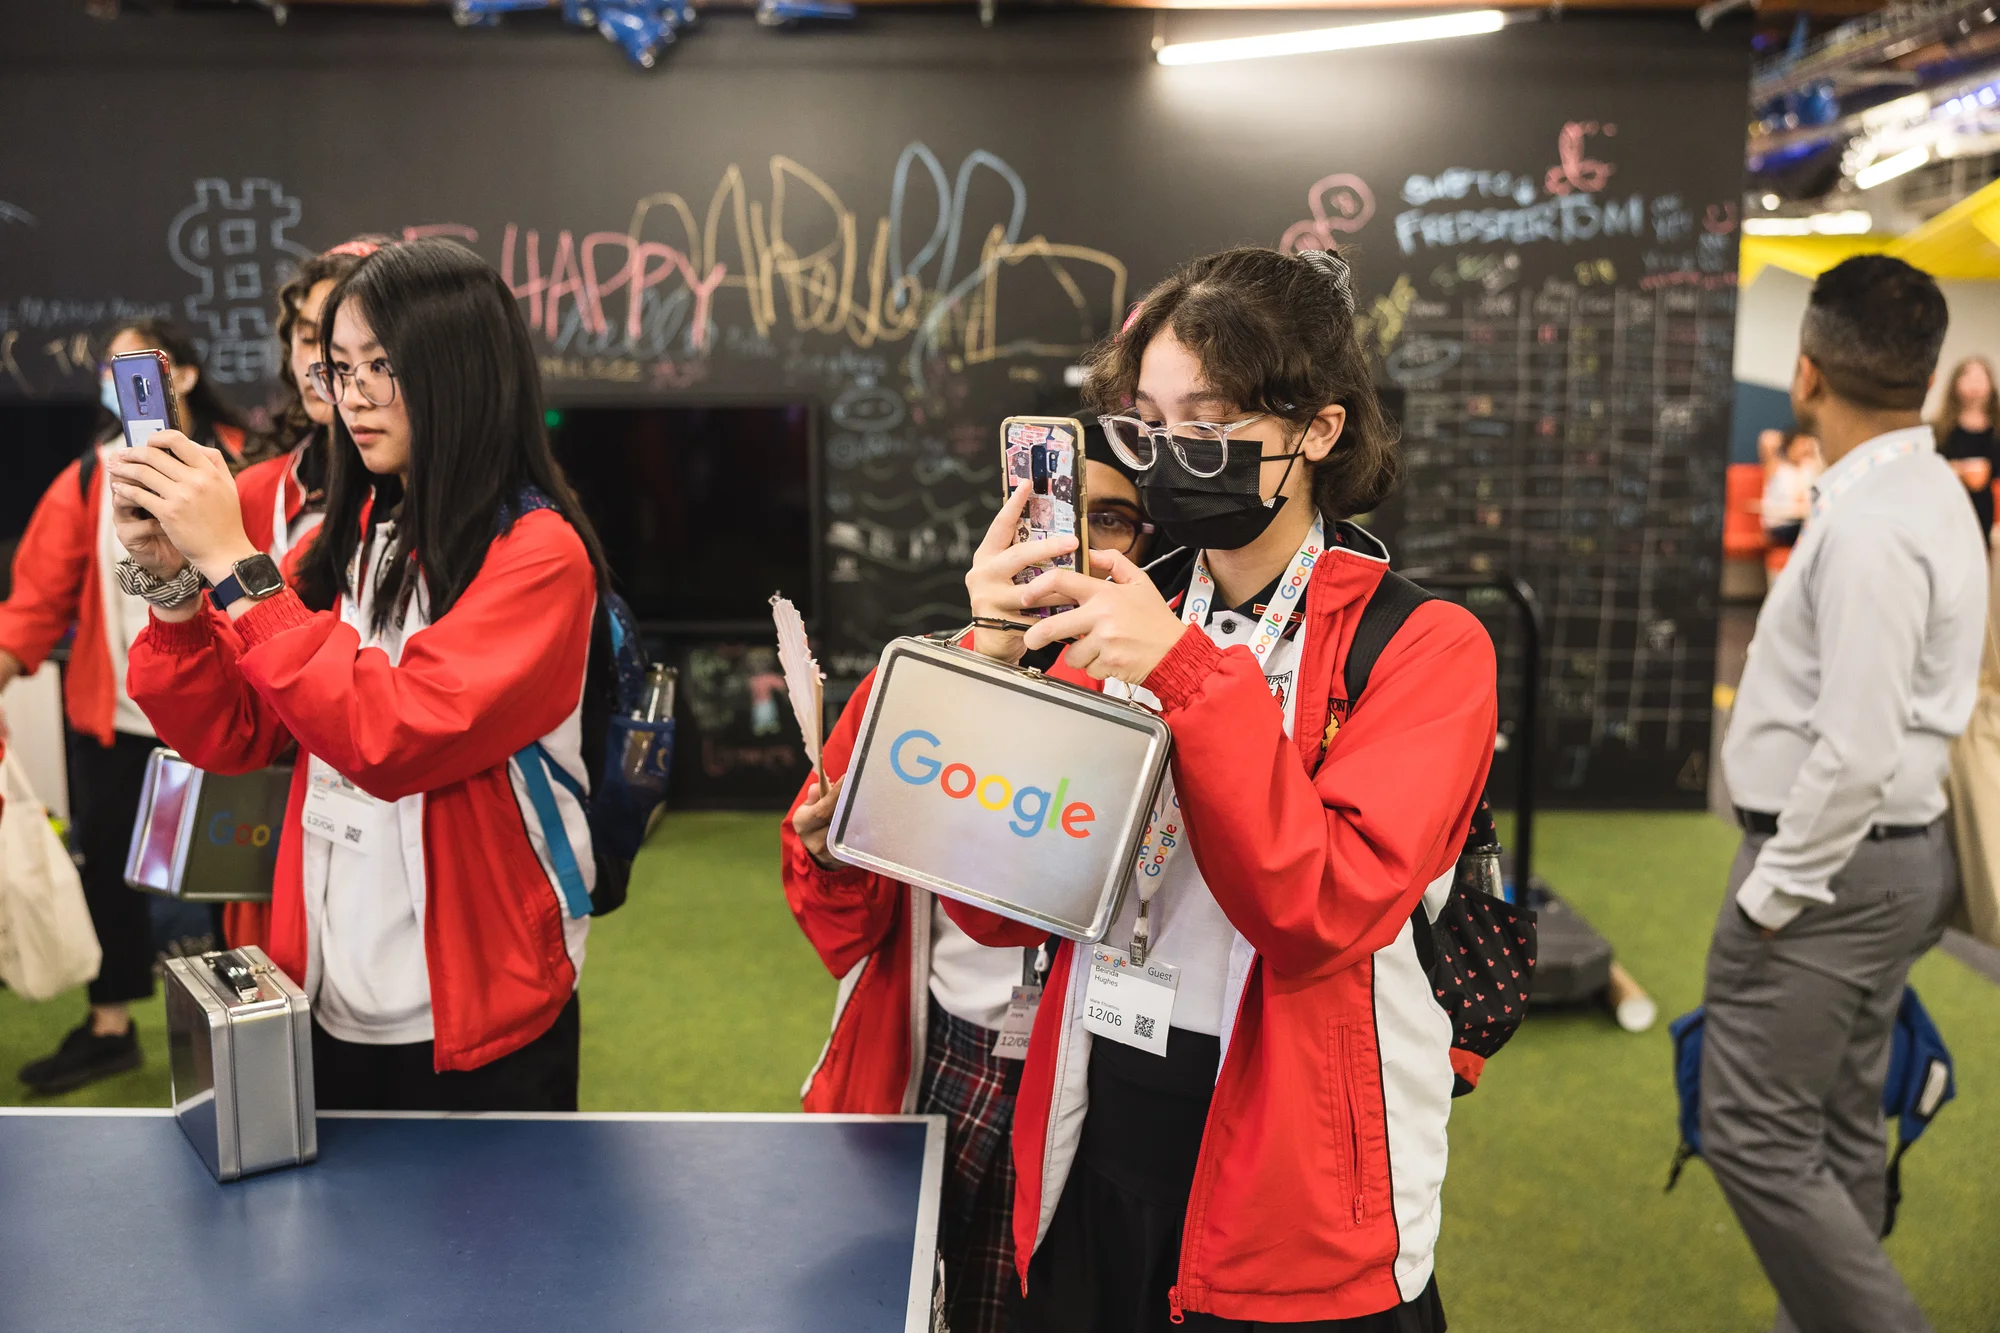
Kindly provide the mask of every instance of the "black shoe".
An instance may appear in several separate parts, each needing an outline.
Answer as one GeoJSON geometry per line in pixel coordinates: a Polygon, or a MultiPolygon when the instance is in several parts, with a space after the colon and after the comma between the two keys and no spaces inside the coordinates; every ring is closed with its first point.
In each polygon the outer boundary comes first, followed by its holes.
{"type": "Polygon", "coordinates": [[[136,1022],[129,1023],[125,1033],[114,1036],[93,1035],[91,1021],[87,1018],[83,1024],[68,1033],[54,1055],[27,1064],[19,1072],[19,1078],[34,1094],[46,1096],[69,1092],[102,1078],[138,1068],[143,1061],[136,1034],[136,1022]]]}

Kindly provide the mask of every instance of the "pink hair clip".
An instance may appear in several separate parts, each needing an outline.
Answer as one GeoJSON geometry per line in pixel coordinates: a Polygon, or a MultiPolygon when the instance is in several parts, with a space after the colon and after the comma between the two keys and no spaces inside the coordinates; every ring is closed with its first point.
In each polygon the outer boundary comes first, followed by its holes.
{"type": "Polygon", "coordinates": [[[350,256],[364,258],[376,252],[380,247],[376,244],[368,241],[354,240],[337,245],[324,252],[324,256],[350,256]]]}

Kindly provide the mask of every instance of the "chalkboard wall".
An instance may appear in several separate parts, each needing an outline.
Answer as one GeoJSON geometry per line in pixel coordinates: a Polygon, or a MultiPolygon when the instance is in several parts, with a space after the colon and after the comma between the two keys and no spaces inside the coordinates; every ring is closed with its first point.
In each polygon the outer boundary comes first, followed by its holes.
{"type": "MultiPolygon", "coordinates": [[[[1230,244],[1352,245],[1382,379],[1401,403],[1411,480],[1378,521],[1405,565],[1514,569],[1535,584],[1549,611],[1549,794],[1577,805],[1699,805],[1705,788],[1747,51],[1740,36],[1702,35],[1688,16],[1571,17],[1462,41],[1228,66],[1166,70],[1150,61],[1153,16],[1100,10],[1020,13],[983,32],[967,12],[872,13],[849,31],[771,33],[734,16],[710,19],[649,75],[627,69],[601,40],[531,16],[491,31],[457,31],[440,15],[294,15],[284,30],[249,9],[89,21],[59,0],[12,0],[0,24],[0,399],[91,396],[91,335],[127,313],[165,312],[202,330],[210,370],[251,398],[264,393],[276,359],[267,324],[273,288],[296,257],[363,231],[460,235],[508,275],[543,343],[545,376],[555,402],[811,401],[821,417],[825,582],[816,632],[837,687],[866,671],[885,638],[963,617],[962,568],[997,498],[996,421],[1009,412],[1065,405],[1062,371],[1178,260],[1230,244]]],[[[1175,15],[1172,32],[1303,22],[1300,17],[1175,15]]]]}

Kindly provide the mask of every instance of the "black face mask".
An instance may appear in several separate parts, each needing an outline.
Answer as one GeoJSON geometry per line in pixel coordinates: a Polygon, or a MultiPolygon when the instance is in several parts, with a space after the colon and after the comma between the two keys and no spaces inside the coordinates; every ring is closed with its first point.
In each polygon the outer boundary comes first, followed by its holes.
{"type": "MultiPolygon", "coordinates": [[[[1222,471],[1214,477],[1198,477],[1187,471],[1169,448],[1159,447],[1153,468],[1139,474],[1138,489],[1148,515],[1172,542],[1197,549],[1234,550],[1251,544],[1269,528],[1286,501],[1281,494],[1265,501],[1261,495],[1261,465],[1267,460],[1253,441],[1231,449],[1222,471]]],[[[1283,455],[1289,459],[1281,490],[1300,451],[1283,455]]]]}

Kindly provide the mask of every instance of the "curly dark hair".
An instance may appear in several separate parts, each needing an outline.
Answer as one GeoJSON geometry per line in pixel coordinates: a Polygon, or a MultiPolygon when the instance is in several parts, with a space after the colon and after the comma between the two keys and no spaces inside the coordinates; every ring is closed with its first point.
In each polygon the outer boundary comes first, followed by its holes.
{"type": "Polygon", "coordinates": [[[1303,427],[1328,404],[1346,409],[1345,427],[1332,453],[1311,467],[1311,493],[1316,508],[1331,520],[1374,510],[1400,482],[1402,466],[1397,435],[1380,407],[1366,355],[1356,334],[1356,304],[1350,267],[1338,253],[1314,250],[1295,255],[1245,246],[1194,259],[1153,289],[1123,330],[1096,346],[1085,361],[1085,394],[1092,408],[1105,413],[1127,410],[1136,392],[1142,356],[1156,335],[1167,329],[1198,358],[1207,388],[1232,399],[1240,410],[1264,412],[1303,427]]]}
{"type": "Polygon", "coordinates": [[[296,382],[290,363],[291,340],[304,302],[314,286],[323,281],[339,282],[353,272],[367,255],[380,246],[393,243],[394,237],[366,233],[303,262],[295,276],[278,291],[279,317],[275,333],[281,349],[279,376],[286,400],[277,413],[275,431],[287,448],[313,430],[314,424],[304,409],[301,386],[296,382]]]}

